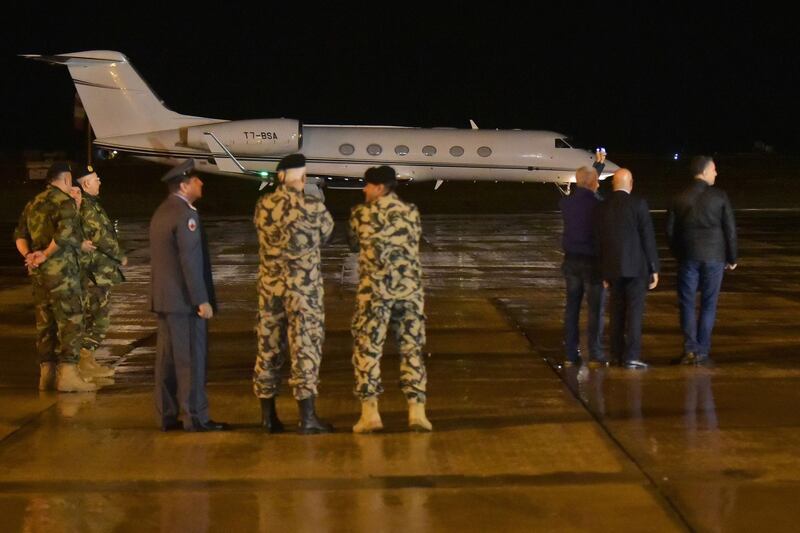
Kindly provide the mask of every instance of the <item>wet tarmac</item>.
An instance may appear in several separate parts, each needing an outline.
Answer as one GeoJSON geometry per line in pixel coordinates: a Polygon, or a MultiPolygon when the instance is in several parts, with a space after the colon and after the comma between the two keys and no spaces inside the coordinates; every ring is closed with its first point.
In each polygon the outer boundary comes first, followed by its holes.
{"type": "MultiPolygon", "coordinates": [[[[259,408],[249,385],[254,356],[256,242],[248,217],[218,217],[207,220],[221,310],[211,324],[209,388],[212,417],[235,424],[234,432],[213,434],[160,433],[156,427],[151,389],[155,341],[154,320],[147,310],[148,256],[145,219],[122,220],[119,229],[132,258],[125,283],[113,292],[113,327],[100,355],[117,368],[116,383],[95,394],[37,393],[30,290],[18,267],[0,260],[0,513],[3,531],[681,531],[796,531],[800,522],[800,409],[800,249],[797,236],[800,210],[739,211],[741,259],[737,270],[725,276],[715,332],[712,369],[684,368],[668,364],[680,351],[673,263],[661,238],[662,284],[648,296],[643,345],[650,370],[560,368],[563,295],[559,250],[560,220],[556,213],[509,215],[429,215],[424,218],[423,261],[427,294],[430,434],[407,433],[396,353],[389,346],[383,365],[386,392],[380,401],[387,431],[374,435],[354,435],[349,431],[359,412],[352,390],[350,319],[356,279],[356,259],[345,247],[340,220],[333,243],[323,251],[327,320],[319,411],[337,427],[335,435],[265,435],[258,430],[259,408]]],[[[277,401],[284,422],[294,423],[298,414],[289,393],[277,401]]],[[[658,228],[664,213],[655,213],[658,228]]]]}

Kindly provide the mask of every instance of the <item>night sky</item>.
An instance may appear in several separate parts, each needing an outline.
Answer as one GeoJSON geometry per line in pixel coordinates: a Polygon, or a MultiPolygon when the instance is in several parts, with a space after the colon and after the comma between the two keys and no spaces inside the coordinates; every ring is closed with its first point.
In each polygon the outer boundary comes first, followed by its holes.
{"type": "Polygon", "coordinates": [[[117,12],[108,8],[68,14],[23,10],[5,17],[1,60],[3,121],[0,151],[9,155],[29,148],[58,149],[71,143],[73,87],[66,70],[14,57],[22,52],[50,54],[97,49],[121,50],[170,108],[184,114],[230,119],[286,117],[309,123],[465,127],[472,118],[483,128],[555,130],[582,139],[587,146],[605,145],[611,153],[723,153],[752,151],[757,141],[774,147],[776,153],[800,153],[800,105],[798,101],[798,30],[786,12],[759,5],[760,11],[728,7],[719,11],[682,10],[671,3],[662,6],[629,4],[630,10],[612,10],[603,5],[551,12],[492,3],[469,9],[460,4],[394,4],[386,11],[372,3],[317,13],[310,3],[291,11],[275,11],[267,1],[246,9],[220,4],[219,9],[189,9],[181,15],[165,13],[151,6],[117,12]]]}

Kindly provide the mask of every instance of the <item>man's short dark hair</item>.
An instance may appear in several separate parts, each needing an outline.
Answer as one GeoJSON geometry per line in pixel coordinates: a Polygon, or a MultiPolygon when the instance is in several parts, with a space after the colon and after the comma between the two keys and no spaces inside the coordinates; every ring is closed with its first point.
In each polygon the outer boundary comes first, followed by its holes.
{"type": "Polygon", "coordinates": [[[65,172],[71,172],[71,167],[69,163],[65,161],[55,161],[49,168],[46,175],[46,181],[48,184],[51,183],[60,177],[61,174],[65,172]]]}
{"type": "Polygon", "coordinates": [[[188,183],[194,175],[189,175],[191,176],[186,176],[181,179],[173,179],[167,182],[168,191],[171,193],[176,193],[180,192],[180,185],[183,183],[188,183]]]}
{"type": "Polygon", "coordinates": [[[708,166],[713,162],[713,158],[709,156],[700,155],[693,158],[690,163],[690,167],[691,175],[694,176],[702,175],[705,171],[708,166]]]}

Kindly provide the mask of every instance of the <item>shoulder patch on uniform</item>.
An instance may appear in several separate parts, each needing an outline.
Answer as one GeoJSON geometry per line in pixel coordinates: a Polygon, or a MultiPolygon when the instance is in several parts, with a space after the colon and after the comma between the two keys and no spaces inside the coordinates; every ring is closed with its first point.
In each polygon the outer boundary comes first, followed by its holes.
{"type": "Polygon", "coordinates": [[[191,231],[195,231],[197,228],[197,222],[193,217],[189,219],[187,223],[188,229],[191,231]]]}

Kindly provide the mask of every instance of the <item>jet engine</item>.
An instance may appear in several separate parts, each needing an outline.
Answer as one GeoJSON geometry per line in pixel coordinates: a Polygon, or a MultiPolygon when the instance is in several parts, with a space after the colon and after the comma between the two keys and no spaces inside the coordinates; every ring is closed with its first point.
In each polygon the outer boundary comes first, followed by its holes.
{"type": "MultiPolygon", "coordinates": [[[[299,151],[302,146],[302,125],[299,121],[290,119],[256,119],[247,120],[223,122],[185,128],[181,128],[182,143],[193,148],[208,149],[206,132],[212,132],[234,155],[281,155],[299,151]]],[[[214,146],[212,152],[219,150],[214,146]]]]}

